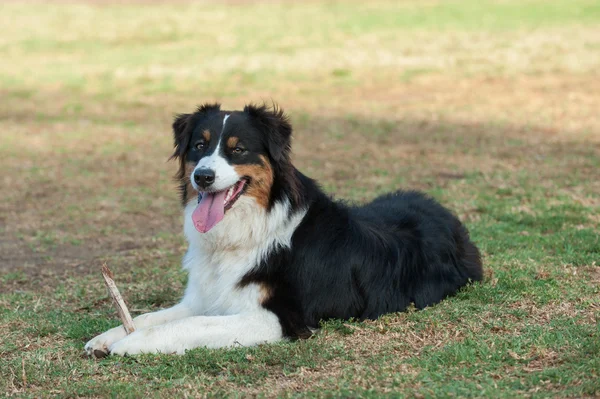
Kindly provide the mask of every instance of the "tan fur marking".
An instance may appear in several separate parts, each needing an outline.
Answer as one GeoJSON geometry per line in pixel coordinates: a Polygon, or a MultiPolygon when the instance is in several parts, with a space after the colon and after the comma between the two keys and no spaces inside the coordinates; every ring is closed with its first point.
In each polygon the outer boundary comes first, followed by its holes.
{"type": "Polygon", "coordinates": [[[268,207],[271,189],[273,182],[273,171],[271,166],[266,157],[260,156],[263,163],[262,165],[255,164],[249,165],[237,165],[233,167],[240,176],[248,176],[252,179],[250,185],[247,190],[246,195],[254,197],[259,205],[266,209],[268,207]]]}
{"type": "Polygon", "coordinates": [[[260,294],[259,301],[261,305],[264,305],[266,301],[268,301],[272,296],[272,291],[271,287],[264,283],[261,283],[259,287],[260,294]]]}
{"type": "Polygon", "coordinates": [[[227,146],[232,149],[236,147],[239,141],[239,138],[237,137],[232,137],[234,136],[230,137],[229,137],[227,141],[227,146]]]}
{"type": "Polygon", "coordinates": [[[202,133],[203,138],[208,142],[209,140],[210,142],[210,139],[211,135],[209,130],[204,130],[202,133]]]}

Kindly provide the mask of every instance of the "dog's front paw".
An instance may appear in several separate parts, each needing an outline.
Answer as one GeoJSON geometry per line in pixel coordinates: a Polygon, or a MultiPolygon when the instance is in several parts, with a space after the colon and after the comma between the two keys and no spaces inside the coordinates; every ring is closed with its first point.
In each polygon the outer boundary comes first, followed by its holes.
{"type": "Polygon", "coordinates": [[[109,353],[109,348],[116,342],[122,339],[126,336],[126,332],[122,325],[120,326],[109,330],[102,334],[97,336],[89,341],[87,343],[84,348],[85,351],[88,356],[92,356],[98,358],[106,357],[109,353]]]}
{"type": "Polygon", "coordinates": [[[163,345],[149,337],[146,331],[141,330],[135,332],[116,342],[108,348],[111,355],[117,355],[122,356],[144,354],[155,353],[165,353],[163,345]]]}
{"type": "Polygon", "coordinates": [[[170,340],[168,334],[162,334],[154,328],[147,328],[149,329],[139,330],[114,343],[109,349],[110,354],[122,356],[144,354],[182,354],[185,350],[181,344],[177,344],[170,340]]]}
{"type": "Polygon", "coordinates": [[[117,342],[110,346],[109,351],[111,355],[120,355],[118,356],[134,355],[144,353],[145,346],[143,340],[137,337],[138,333],[133,333],[122,340],[117,342]]]}

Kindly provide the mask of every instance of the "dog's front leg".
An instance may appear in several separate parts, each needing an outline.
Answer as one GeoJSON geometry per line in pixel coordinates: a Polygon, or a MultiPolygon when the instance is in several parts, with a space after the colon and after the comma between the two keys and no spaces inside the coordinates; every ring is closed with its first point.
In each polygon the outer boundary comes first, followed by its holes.
{"type": "MultiPolygon", "coordinates": [[[[138,316],[133,319],[136,330],[140,330],[145,328],[170,322],[176,320],[188,317],[193,315],[192,310],[186,305],[181,303],[170,308],[161,310],[156,312],[148,313],[138,316]]],[[[110,346],[127,336],[125,329],[122,325],[111,329],[97,336],[89,341],[85,346],[85,350],[88,355],[93,355],[96,350],[108,354],[110,346]]]]}
{"type": "Polygon", "coordinates": [[[113,355],[133,355],[143,353],[153,353],[182,354],[187,350],[199,347],[218,348],[236,346],[251,346],[268,342],[276,342],[282,338],[282,328],[276,315],[266,310],[258,310],[249,313],[225,316],[195,316],[148,328],[134,332],[111,346],[109,351],[113,355]]]}

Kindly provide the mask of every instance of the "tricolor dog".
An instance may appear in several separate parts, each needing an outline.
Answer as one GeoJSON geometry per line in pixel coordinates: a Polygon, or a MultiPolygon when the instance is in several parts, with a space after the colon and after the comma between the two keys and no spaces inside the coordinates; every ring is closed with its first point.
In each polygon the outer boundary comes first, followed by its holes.
{"type": "Polygon", "coordinates": [[[290,143],[292,128],[286,115],[276,107],[248,105],[241,111],[222,111],[219,104],[206,104],[189,114],[178,115],[173,124],[175,151],[173,155],[179,162],[179,178],[184,220],[184,231],[189,247],[183,259],[183,267],[190,274],[182,301],[171,308],[139,316],[134,319],[137,331],[127,336],[122,326],[111,329],[88,342],[85,347],[89,355],[98,350],[115,355],[130,355],[142,353],[182,353],[196,347],[213,348],[254,345],[310,336],[324,319],[374,319],[386,313],[402,311],[412,304],[419,309],[435,304],[467,284],[482,279],[482,266],[479,251],[470,240],[467,230],[454,215],[431,198],[415,191],[398,191],[378,197],[368,205],[356,206],[334,200],[324,193],[316,182],[298,171],[290,162],[290,143]]]}

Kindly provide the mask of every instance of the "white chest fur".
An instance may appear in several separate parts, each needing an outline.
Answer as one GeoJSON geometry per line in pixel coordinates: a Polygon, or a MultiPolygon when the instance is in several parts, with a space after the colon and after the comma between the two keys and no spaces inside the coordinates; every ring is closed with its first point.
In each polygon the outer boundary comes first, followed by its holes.
{"type": "Polygon", "coordinates": [[[279,246],[289,248],[293,233],[307,211],[300,211],[290,215],[288,201],[278,203],[268,212],[258,205],[252,198],[243,197],[238,200],[233,208],[229,210],[222,221],[206,233],[199,233],[193,226],[191,215],[197,204],[192,200],[186,207],[184,213],[184,231],[189,244],[189,248],[182,265],[189,273],[188,285],[182,302],[194,310],[195,314],[212,315],[231,315],[261,310],[261,287],[256,284],[250,284],[243,287],[239,286],[241,279],[252,270],[272,251],[279,246]]]}
{"type": "Polygon", "coordinates": [[[251,284],[244,287],[239,287],[238,283],[254,266],[242,251],[230,251],[218,254],[207,254],[196,246],[191,246],[184,259],[183,265],[189,272],[188,282],[183,302],[193,310],[195,314],[210,315],[226,315],[237,314],[256,310],[260,305],[260,288],[255,284],[251,284]]]}

